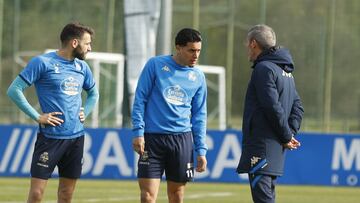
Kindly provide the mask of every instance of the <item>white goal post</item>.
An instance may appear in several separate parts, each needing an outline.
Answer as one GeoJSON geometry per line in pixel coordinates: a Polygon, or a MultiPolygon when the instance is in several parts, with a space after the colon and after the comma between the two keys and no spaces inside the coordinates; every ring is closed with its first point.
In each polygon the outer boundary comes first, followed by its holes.
{"type": "Polygon", "coordinates": [[[198,65],[195,67],[197,67],[201,70],[206,74],[214,74],[218,76],[217,80],[217,84],[207,80],[207,83],[208,89],[212,89],[218,93],[217,100],[218,98],[217,104],[218,104],[216,108],[214,109],[207,109],[209,110],[208,114],[208,118],[209,120],[217,117],[218,115],[218,126],[219,130],[225,130],[226,128],[226,89],[225,72],[225,68],[221,66],[202,65],[198,65]]]}

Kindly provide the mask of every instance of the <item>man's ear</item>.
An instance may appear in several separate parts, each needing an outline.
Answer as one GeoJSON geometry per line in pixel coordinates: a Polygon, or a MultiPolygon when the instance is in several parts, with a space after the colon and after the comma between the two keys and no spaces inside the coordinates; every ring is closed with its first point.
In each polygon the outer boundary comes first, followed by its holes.
{"type": "Polygon", "coordinates": [[[254,49],[255,48],[259,45],[257,44],[256,39],[255,41],[254,39],[250,41],[250,47],[254,49]]]}
{"type": "Polygon", "coordinates": [[[72,38],[71,43],[72,48],[76,48],[78,46],[79,42],[77,39],[73,39],[72,38]]]}

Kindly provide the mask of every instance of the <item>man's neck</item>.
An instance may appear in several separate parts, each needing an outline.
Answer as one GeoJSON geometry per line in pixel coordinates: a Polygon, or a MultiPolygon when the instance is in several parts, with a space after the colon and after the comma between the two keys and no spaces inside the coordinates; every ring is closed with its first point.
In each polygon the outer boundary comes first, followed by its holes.
{"type": "Polygon", "coordinates": [[[74,58],[72,54],[72,52],[65,48],[60,48],[57,52],[58,55],[63,58],[70,61],[74,60],[74,58]]]}

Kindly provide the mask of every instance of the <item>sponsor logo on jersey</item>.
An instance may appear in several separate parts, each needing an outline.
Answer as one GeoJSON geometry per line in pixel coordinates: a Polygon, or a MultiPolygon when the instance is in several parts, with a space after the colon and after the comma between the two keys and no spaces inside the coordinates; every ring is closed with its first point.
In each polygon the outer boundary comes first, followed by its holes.
{"type": "Polygon", "coordinates": [[[62,81],[61,85],[61,89],[65,94],[70,95],[76,95],[80,93],[80,87],[81,89],[80,82],[76,80],[76,79],[72,77],[69,77],[62,81]]]}
{"type": "Polygon", "coordinates": [[[164,89],[163,94],[163,95],[167,102],[176,105],[184,105],[188,99],[188,96],[184,89],[183,89],[178,85],[174,86],[170,86],[164,89]]]}

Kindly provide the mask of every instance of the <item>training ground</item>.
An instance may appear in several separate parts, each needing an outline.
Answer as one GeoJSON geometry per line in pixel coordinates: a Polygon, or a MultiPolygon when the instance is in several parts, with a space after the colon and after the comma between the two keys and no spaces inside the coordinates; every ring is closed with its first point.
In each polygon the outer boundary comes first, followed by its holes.
{"type": "MultiPolygon", "coordinates": [[[[131,181],[87,180],[79,179],[73,199],[73,203],[110,203],[114,202],[129,203],[139,202],[139,189],[136,181],[131,181]]],[[[341,187],[307,186],[278,185],[276,190],[277,194],[277,203],[351,203],[358,202],[360,198],[360,192],[358,187],[341,187]]],[[[194,182],[188,184],[185,193],[185,202],[196,203],[252,203],[249,186],[246,184],[203,183],[194,182]]],[[[26,178],[0,178],[0,203],[21,203],[26,202],[30,179],[26,178]]],[[[45,193],[44,203],[56,203],[56,195],[58,179],[54,178],[49,180],[45,193]]],[[[162,181],[158,197],[158,203],[163,203],[167,202],[166,191],[166,183],[162,181]]]]}

